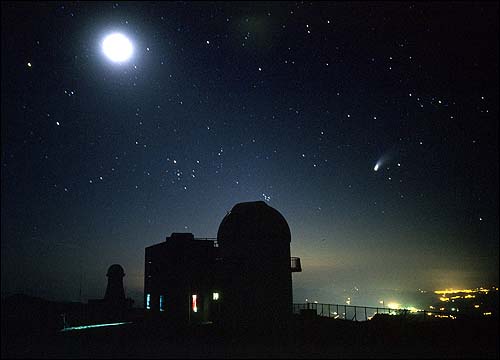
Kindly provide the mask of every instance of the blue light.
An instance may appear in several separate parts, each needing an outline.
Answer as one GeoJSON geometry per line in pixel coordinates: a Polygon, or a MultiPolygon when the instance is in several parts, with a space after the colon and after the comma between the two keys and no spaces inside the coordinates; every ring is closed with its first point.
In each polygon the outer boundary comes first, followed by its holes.
{"type": "Polygon", "coordinates": [[[164,296],[162,295],[160,295],[160,312],[163,312],[164,310],[164,296]]]}
{"type": "Polygon", "coordinates": [[[151,299],[151,295],[149,294],[147,294],[146,299],[146,309],[150,310],[149,309],[151,308],[150,303],[151,299]]]}

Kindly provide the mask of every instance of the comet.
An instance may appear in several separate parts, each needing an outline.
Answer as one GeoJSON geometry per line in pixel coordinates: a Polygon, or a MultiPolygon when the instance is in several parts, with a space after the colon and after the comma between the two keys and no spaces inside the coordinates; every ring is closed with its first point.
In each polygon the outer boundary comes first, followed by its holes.
{"type": "Polygon", "coordinates": [[[380,156],[375,165],[373,169],[376,172],[380,170],[386,164],[392,161],[394,157],[395,157],[397,153],[395,148],[394,147],[387,150],[380,156]]]}

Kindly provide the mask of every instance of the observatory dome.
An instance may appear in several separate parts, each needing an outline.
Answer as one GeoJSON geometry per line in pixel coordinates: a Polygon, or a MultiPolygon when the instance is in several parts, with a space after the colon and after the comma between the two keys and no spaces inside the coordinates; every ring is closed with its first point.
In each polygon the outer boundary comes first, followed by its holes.
{"type": "Polygon", "coordinates": [[[288,249],[288,254],[291,238],[290,229],[287,222],[280,212],[269,206],[264,201],[257,201],[255,202],[245,202],[236,204],[224,218],[219,227],[217,237],[220,248],[223,256],[227,256],[246,257],[254,255],[259,256],[273,257],[273,255],[281,255],[279,249],[284,248],[288,249]]]}

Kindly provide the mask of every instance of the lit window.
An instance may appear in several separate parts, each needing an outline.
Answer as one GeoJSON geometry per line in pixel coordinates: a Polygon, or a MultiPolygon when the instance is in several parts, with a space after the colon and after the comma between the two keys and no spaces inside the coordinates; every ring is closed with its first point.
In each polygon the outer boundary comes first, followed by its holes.
{"type": "Polygon", "coordinates": [[[146,299],[146,309],[150,310],[148,309],[152,308],[150,307],[151,295],[149,294],[147,294],[146,299]]]}
{"type": "Polygon", "coordinates": [[[219,300],[219,294],[218,292],[214,292],[213,295],[213,300],[219,300]]]}
{"type": "Polygon", "coordinates": [[[163,312],[164,310],[164,296],[162,295],[160,295],[160,312],[163,312]]]}
{"type": "Polygon", "coordinates": [[[197,295],[192,295],[192,311],[194,312],[198,312],[197,303],[197,295]]]}

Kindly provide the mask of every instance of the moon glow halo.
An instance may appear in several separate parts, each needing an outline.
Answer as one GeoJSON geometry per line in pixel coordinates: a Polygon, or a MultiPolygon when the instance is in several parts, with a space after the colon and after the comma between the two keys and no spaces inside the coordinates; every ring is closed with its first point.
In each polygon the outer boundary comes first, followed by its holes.
{"type": "Polygon", "coordinates": [[[104,53],[112,62],[119,63],[127,61],[131,57],[133,53],[133,47],[131,42],[127,37],[120,33],[112,33],[104,38],[102,45],[102,49],[104,53]]]}

